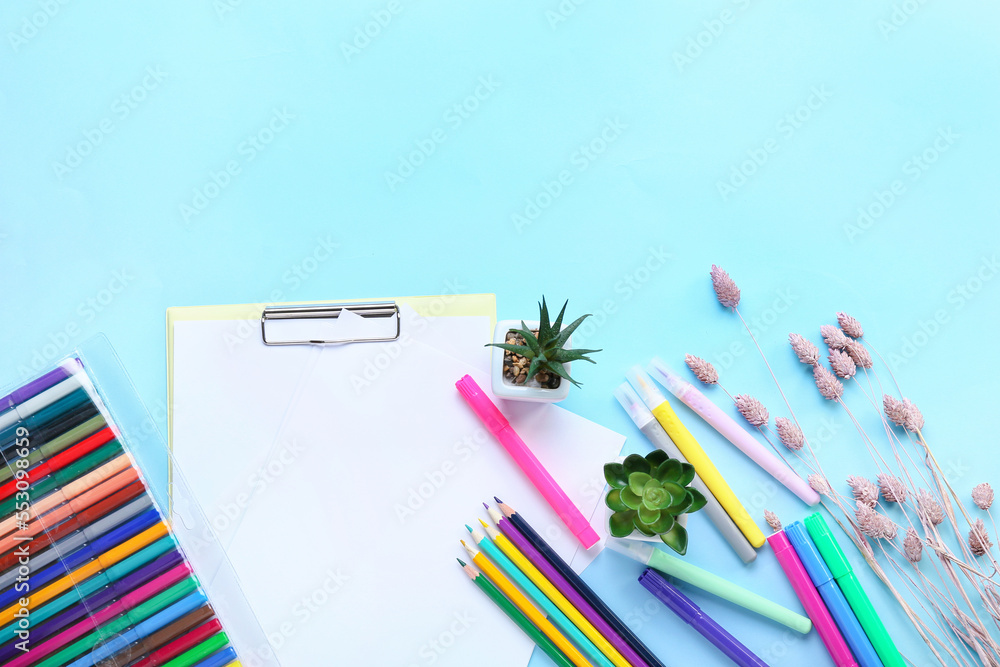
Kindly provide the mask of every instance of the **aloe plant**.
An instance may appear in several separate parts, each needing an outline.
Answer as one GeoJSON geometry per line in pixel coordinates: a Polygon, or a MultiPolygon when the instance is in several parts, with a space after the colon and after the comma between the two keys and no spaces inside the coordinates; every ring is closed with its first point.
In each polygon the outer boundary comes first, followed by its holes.
{"type": "Polygon", "coordinates": [[[539,326],[537,337],[521,320],[521,329],[511,330],[523,337],[525,341],[524,345],[508,343],[491,343],[487,346],[495,346],[517,355],[527,358],[530,362],[526,377],[533,378],[539,373],[545,371],[565,379],[577,386],[581,385],[569,375],[564,366],[568,362],[580,360],[596,363],[586,355],[601,351],[597,349],[566,349],[565,346],[570,336],[590,314],[582,316],[563,328],[562,323],[568,300],[564,304],[554,322],[550,324],[545,296],[539,304],[539,326]]]}
{"type": "Polygon", "coordinates": [[[615,537],[626,537],[637,530],[647,536],[658,535],[663,542],[683,556],[686,552],[688,541],[687,530],[676,520],[679,515],[700,510],[706,503],[706,498],[697,490],[688,486],[695,477],[695,468],[688,463],[671,458],[662,450],[656,450],[645,456],[630,454],[622,463],[612,462],[604,465],[604,476],[611,488],[605,499],[607,506],[614,511],[609,520],[610,534],[615,537]]]}

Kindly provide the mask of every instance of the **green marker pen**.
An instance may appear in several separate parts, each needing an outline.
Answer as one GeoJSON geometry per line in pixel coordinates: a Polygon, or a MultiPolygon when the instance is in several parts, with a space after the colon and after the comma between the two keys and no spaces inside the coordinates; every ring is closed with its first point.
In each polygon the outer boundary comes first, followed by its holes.
{"type": "Polygon", "coordinates": [[[607,547],[654,569],[784,625],[803,634],[808,633],[812,627],[811,620],[755,593],[730,582],[725,579],[656,548],[651,543],[615,538],[607,539],[607,547]]]}
{"type": "Polygon", "coordinates": [[[905,663],[861,585],[844,553],[829,528],[823,516],[819,513],[814,513],[805,519],[805,525],[834,578],[841,589],[885,667],[905,667],[905,663]]]}

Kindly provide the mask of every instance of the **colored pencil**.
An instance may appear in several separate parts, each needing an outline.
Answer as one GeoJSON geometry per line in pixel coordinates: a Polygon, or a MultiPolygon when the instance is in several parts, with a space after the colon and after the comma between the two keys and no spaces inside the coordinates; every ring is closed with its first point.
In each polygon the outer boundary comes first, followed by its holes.
{"type": "Polygon", "coordinates": [[[466,525],[474,541],[509,579],[513,580],[525,593],[534,604],[540,608],[557,627],[587,655],[588,659],[602,667],[615,667],[608,659],[559,608],[542,590],[496,546],[494,534],[499,535],[494,527],[487,524],[480,519],[481,524],[490,538],[471,527],[466,525]]]}
{"type": "Polygon", "coordinates": [[[474,563],[529,619],[535,626],[539,628],[576,667],[593,667],[590,663],[566,638],[516,587],[510,580],[506,577],[480,552],[474,549],[463,540],[461,543],[474,563]]]}
{"type": "Polygon", "coordinates": [[[49,528],[58,524],[72,515],[78,513],[119,490],[138,479],[138,472],[133,466],[128,469],[106,480],[56,508],[44,515],[35,517],[33,521],[29,522],[25,530],[18,530],[0,539],[0,552],[4,552],[16,546],[24,538],[36,536],[49,528]]]}
{"type": "Polygon", "coordinates": [[[221,630],[221,624],[210,606],[205,605],[152,634],[135,645],[133,655],[142,655],[146,656],[130,664],[130,667],[157,667],[192,648],[210,635],[221,630]]]}
{"type": "MultiPolygon", "coordinates": [[[[107,551],[88,563],[41,589],[32,593],[27,606],[29,610],[35,608],[57,596],[83,581],[108,568],[147,545],[169,534],[169,529],[165,523],[160,522],[129,540],[107,551]]],[[[15,604],[0,612],[0,624],[6,624],[13,620],[20,606],[15,604]]]]}
{"type": "Polygon", "coordinates": [[[456,559],[469,577],[482,591],[542,649],[554,663],[560,667],[574,667],[572,662],[561,653],[547,636],[543,633],[483,575],[459,559],[456,559]]]}
{"type": "MultiPolygon", "coordinates": [[[[606,624],[614,629],[614,634],[620,637],[633,653],[641,656],[641,660],[652,667],[663,667],[662,663],[583,580],[534,530],[528,523],[510,507],[497,499],[499,509],[507,519],[511,532],[498,525],[510,538],[513,532],[521,535],[537,552],[571,587],[606,624]]],[[[538,566],[529,554],[525,554],[538,566]]],[[[636,660],[629,660],[636,666],[636,660]]]]}
{"type": "MultiPolygon", "coordinates": [[[[75,531],[80,530],[99,518],[118,509],[141,495],[145,495],[142,482],[136,481],[95,504],[89,507],[33,538],[29,545],[30,553],[41,554],[44,550],[75,531]]],[[[0,571],[5,571],[18,563],[20,548],[4,554],[0,559],[0,571]]]]}
{"type": "MultiPolygon", "coordinates": [[[[70,592],[31,614],[32,625],[30,638],[33,644],[38,644],[108,604],[160,576],[183,562],[183,557],[179,551],[171,550],[165,554],[114,581],[105,584],[96,577],[70,592]],[[88,596],[73,603],[73,596],[78,590],[88,596]],[[67,604],[62,604],[63,598],[68,598],[67,604]],[[93,583],[101,584],[99,589],[93,583]],[[55,606],[55,611],[48,611],[55,606]]],[[[7,643],[0,648],[0,665],[19,653],[13,643],[7,643]]],[[[115,569],[128,565],[126,560],[106,572],[110,577],[115,569]]]]}
{"type": "MultiPolygon", "coordinates": [[[[68,447],[97,432],[107,426],[103,416],[96,412],[93,416],[74,426],[70,427],[58,434],[40,443],[36,437],[37,433],[32,435],[33,446],[38,446],[29,453],[28,463],[32,466],[49,457],[62,451],[68,447]]],[[[0,483],[5,483],[13,478],[15,469],[9,465],[0,468],[0,483]]]]}
{"type": "Polygon", "coordinates": [[[121,614],[125,613],[170,588],[191,574],[190,568],[186,563],[182,563],[160,576],[100,609],[94,609],[90,615],[48,640],[32,647],[30,651],[7,663],[7,667],[24,667],[32,662],[42,659],[121,614]]]}
{"type": "MultiPolygon", "coordinates": [[[[38,464],[28,469],[29,480],[33,483],[68,465],[114,439],[114,432],[109,428],[105,427],[99,431],[38,464]]],[[[11,480],[0,486],[0,500],[8,498],[16,492],[17,480],[11,480]]]]}
{"type": "Polygon", "coordinates": [[[497,548],[511,560],[576,626],[616,667],[631,667],[629,663],[623,656],[593,624],[559,590],[553,583],[528,560],[506,536],[496,531],[493,526],[486,527],[497,548]]]}
{"type": "MultiPolygon", "coordinates": [[[[33,624],[40,624],[68,609],[73,610],[76,605],[86,604],[107,587],[113,588],[116,592],[115,596],[123,594],[133,587],[144,582],[134,579],[174,553],[177,545],[172,536],[166,536],[123,560],[105,571],[100,572],[93,577],[75,585],[66,593],[30,612],[33,624]]],[[[0,646],[10,641],[17,634],[18,624],[16,620],[0,629],[0,646]]]]}

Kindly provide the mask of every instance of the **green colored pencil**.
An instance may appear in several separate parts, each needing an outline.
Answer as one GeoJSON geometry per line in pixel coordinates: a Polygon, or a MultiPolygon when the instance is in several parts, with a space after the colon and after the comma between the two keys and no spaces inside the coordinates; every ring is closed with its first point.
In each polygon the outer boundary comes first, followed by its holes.
{"type": "Polygon", "coordinates": [[[179,656],[164,664],[163,667],[189,667],[197,664],[206,659],[229,644],[229,640],[225,632],[220,632],[179,656]]]}
{"type": "Polygon", "coordinates": [[[460,559],[456,559],[473,582],[505,612],[559,667],[575,667],[572,663],[552,642],[483,575],[460,559]]]}

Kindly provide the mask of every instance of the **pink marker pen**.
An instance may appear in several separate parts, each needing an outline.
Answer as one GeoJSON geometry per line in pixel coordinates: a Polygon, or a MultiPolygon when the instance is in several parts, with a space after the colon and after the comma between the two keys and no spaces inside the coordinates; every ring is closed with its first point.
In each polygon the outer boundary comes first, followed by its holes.
{"type": "Polygon", "coordinates": [[[767,539],[788,579],[831,656],[838,667],[859,667],[826,606],[784,531],[780,531],[770,535],[767,539]]]}
{"type": "Polygon", "coordinates": [[[484,424],[513,458],[561,519],[583,546],[588,549],[599,541],[599,536],[584,516],[538,460],[524,442],[510,426],[509,422],[471,376],[466,375],[455,383],[460,393],[484,424]]]}

